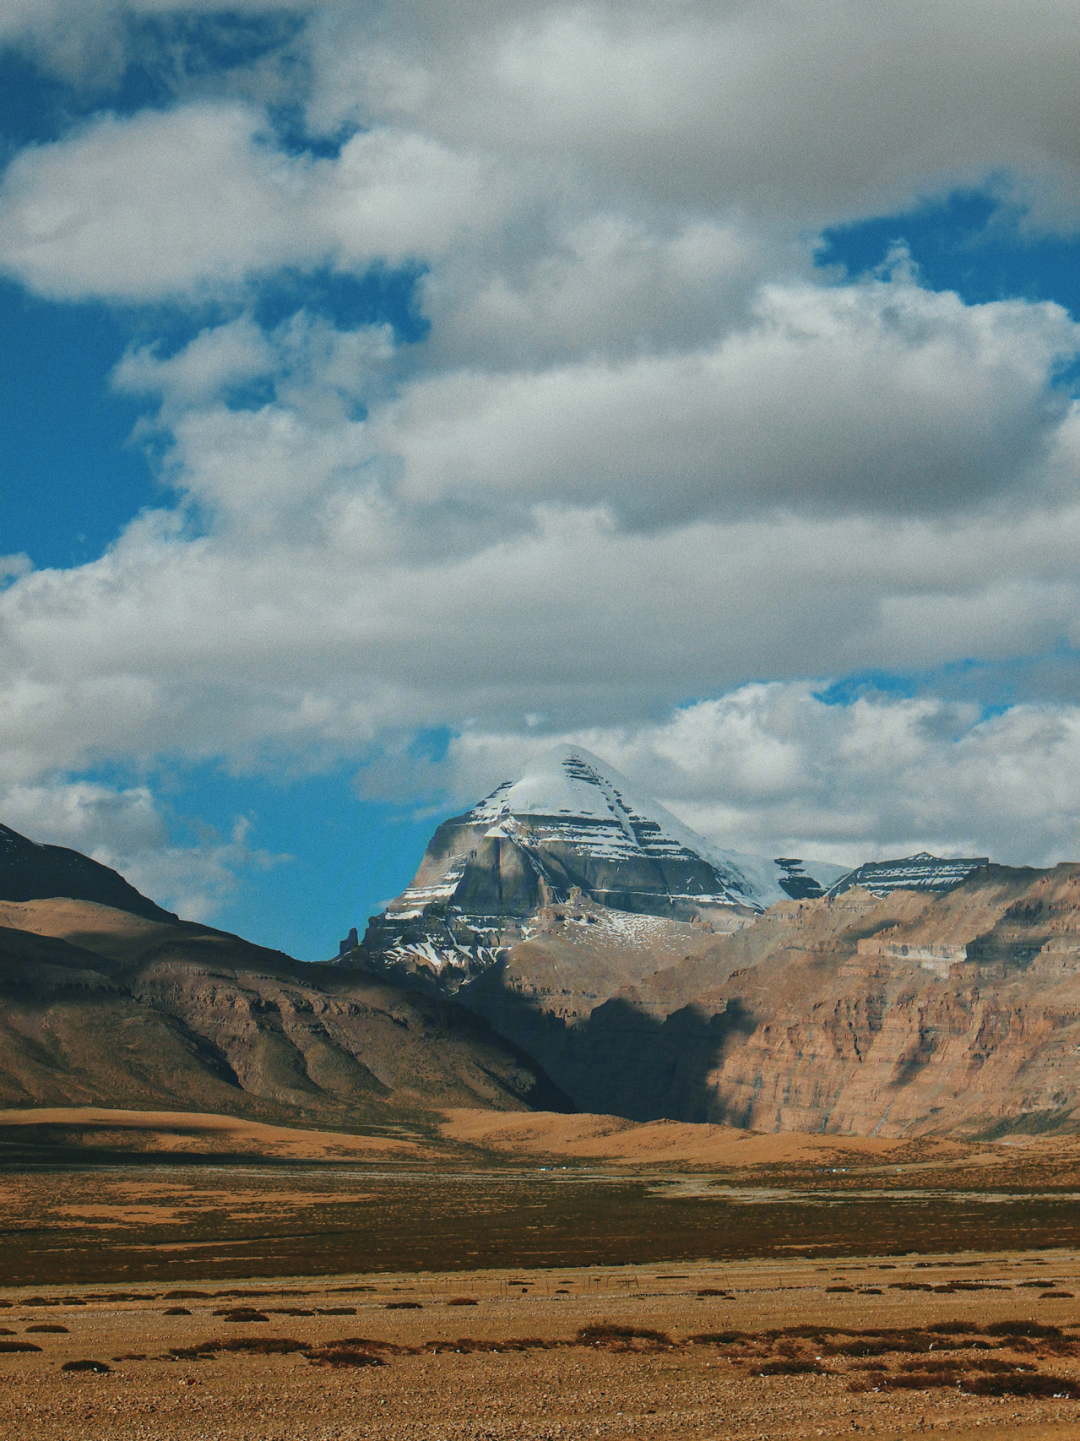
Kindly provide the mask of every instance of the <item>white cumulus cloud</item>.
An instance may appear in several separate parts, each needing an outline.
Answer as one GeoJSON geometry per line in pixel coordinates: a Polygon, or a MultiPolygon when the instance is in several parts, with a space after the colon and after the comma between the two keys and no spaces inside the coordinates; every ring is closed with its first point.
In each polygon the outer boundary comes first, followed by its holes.
{"type": "MultiPolygon", "coordinates": [[[[1046,860],[1074,846],[1076,716],[1067,701],[1022,697],[999,717],[935,696],[826,706],[806,677],[990,662],[1080,647],[1080,417],[1068,381],[1080,330],[1061,306],[1012,298],[977,304],[927,286],[898,249],[888,267],[860,281],[814,267],[822,228],[976,185],[1031,201],[1030,225],[1075,226],[1080,129],[1074,97],[1080,30],[1065,0],[886,0],[524,3],[297,4],[298,29],[271,98],[241,63],[197,85],[179,67],[172,97],[128,114],[99,109],[9,156],[0,183],[0,273],[41,297],[140,307],[139,337],[116,362],[114,388],[146,406],[135,436],[159,456],[163,498],[87,565],[33,572],[19,555],[0,563],[0,780],[12,816],[123,861],[133,875],[205,909],[247,854],[242,835],[175,855],[152,795],[77,779],[90,767],[176,755],[265,772],[360,764],[380,751],[400,787],[409,737],[430,726],[459,735],[439,776],[453,791],[557,736],[581,738],[723,842],[846,858],[923,846],[1046,860]],[[305,276],[383,276],[408,266],[431,335],[408,345],[386,324],[336,323],[303,302],[305,276]],[[261,324],[257,289],[297,293],[293,314],[261,324]],[[186,345],[169,341],[177,317],[196,316],[186,345]]],[[[21,0],[0,12],[0,35],[58,73],[122,74],[141,19],[209,14],[172,0],[117,5],[21,0]]]]}
{"type": "Polygon", "coordinates": [[[119,872],[142,893],[188,920],[211,921],[239,882],[239,872],[254,867],[265,869],[290,859],[250,847],[247,839],[251,824],[243,817],[237,817],[227,839],[202,826],[203,835],[192,844],[175,844],[170,838],[170,825],[149,785],[111,787],[97,782],[44,779],[34,784],[0,785],[0,811],[6,825],[42,844],[55,844],[76,850],[119,872]]]}
{"type": "Polygon", "coordinates": [[[11,161],[0,184],[0,268],[41,294],[59,298],[101,297],[135,302],[205,293],[284,266],[365,268],[381,261],[396,262],[436,255],[498,207],[498,183],[476,156],[456,154],[431,138],[406,132],[377,130],[356,134],[332,161],[282,153],[258,111],[242,103],[202,101],[128,117],[101,116],[59,141],[25,148],[11,161]]]}

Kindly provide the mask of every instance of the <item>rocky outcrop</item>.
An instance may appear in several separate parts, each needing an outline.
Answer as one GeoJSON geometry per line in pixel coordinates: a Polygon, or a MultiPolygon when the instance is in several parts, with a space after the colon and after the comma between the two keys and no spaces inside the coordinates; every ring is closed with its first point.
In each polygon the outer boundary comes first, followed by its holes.
{"type": "Polygon", "coordinates": [[[948,891],[977,872],[985,870],[989,864],[989,857],[944,858],[921,852],[906,858],[867,862],[852,870],[829,888],[828,894],[833,897],[856,887],[864,889],[879,897],[898,889],[940,892],[948,891]]]}
{"type": "Polygon", "coordinates": [[[1080,1124],[1080,866],[1068,865],[1046,872],[990,866],[947,894],[896,891],[883,900],[857,888],[835,898],[781,903],[741,930],[721,938],[669,932],[662,944],[593,956],[593,941],[581,927],[532,939],[511,949],[496,969],[462,989],[458,996],[534,1056],[581,1109],[607,1111],[640,1120],[661,1118],[716,1122],[770,1131],[795,1130],[895,1136],[961,1129],[972,1133],[1080,1124]]]}

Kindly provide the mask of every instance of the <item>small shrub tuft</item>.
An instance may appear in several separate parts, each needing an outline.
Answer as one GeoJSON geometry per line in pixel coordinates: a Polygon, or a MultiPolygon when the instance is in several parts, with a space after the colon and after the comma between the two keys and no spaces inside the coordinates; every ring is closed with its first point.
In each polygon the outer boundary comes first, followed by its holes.
{"type": "Polygon", "coordinates": [[[328,1346],[304,1352],[305,1357],[311,1364],[336,1368],[345,1367],[359,1367],[384,1366],[387,1362],[372,1352],[332,1343],[328,1346]]]}
{"type": "Polygon", "coordinates": [[[1045,1325],[1029,1320],[996,1322],[983,1328],[983,1333],[989,1336],[1035,1338],[1061,1338],[1063,1333],[1060,1327],[1052,1325],[1045,1325]]]}
{"type": "Polygon", "coordinates": [[[645,1342],[649,1348],[671,1347],[673,1342],[667,1333],[650,1329],[599,1323],[580,1328],[574,1340],[579,1345],[603,1346],[613,1349],[635,1349],[634,1342],[645,1342]]]}
{"type": "Polygon", "coordinates": [[[971,1394],[996,1397],[1007,1396],[1080,1400],[1080,1384],[1067,1377],[1029,1373],[1006,1375],[982,1375],[964,1378],[961,1389],[971,1394]]]}
{"type": "Polygon", "coordinates": [[[225,1352],[236,1353],[270,1355],[290,1354],[307,1350],[311,1343],[286,1338],[256,1337],[227,1339],[217,1343],[217,1348],[225,1352]]]}
{"type": "Polygon", "coordinates": [[[790,1358],[783,1358],[770,1361],[758,1368],[758,1374],[765,1377],[773,1376],[818,1373],[827,1374],[824,1368],[814,1362],[790,1358]]]}

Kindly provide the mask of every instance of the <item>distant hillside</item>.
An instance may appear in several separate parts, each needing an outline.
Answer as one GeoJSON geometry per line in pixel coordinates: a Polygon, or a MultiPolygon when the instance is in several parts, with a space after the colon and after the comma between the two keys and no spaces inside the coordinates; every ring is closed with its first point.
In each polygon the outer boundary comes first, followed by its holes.
{"type": "Polygon", "coordinates": [[[446,1105],[566,1109],[566,1100],[517,1048],[493,1034],[487,1022],[449,1001],[406,994],[387,983],[328,966],[310,966],[201,925],[153,918],[89,901],[52,898],[0,903],[0,1107],[89,1105],[216,1112],[281,1123],[350,1127],[393,1124],[396,1117],[446,1105]]]}
{"type": "Polygon", "coordinates": [[[970,1134],[1080,1127],[1080,866],[1071,863],[1048,871],[988,866],[945,893],[899,889],[882,898],[857,887],[833,898],[783,902],[732,934],[712,936],[658,918],[628,917],[586,904],[550,907],[536,933],[455,994],[534,1057],[581,1111],[612,1112],[632,1119],[705,1121],[760,1130],[898,1136],[963,1131],[970,1134]]]}

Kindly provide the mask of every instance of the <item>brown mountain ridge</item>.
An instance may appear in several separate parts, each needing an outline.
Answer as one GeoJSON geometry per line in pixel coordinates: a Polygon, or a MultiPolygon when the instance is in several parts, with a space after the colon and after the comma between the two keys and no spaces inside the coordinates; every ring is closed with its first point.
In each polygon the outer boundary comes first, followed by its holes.
{"type": "Polygon", "coordinates": [[[535,1058],[582,1111],[611,1112],[637,1120],[705,1121],[760,1130],[898,1136],[954,1131],[985,1134],[1080,1126],[1080,865],[1065,864],[1048,871],[991,866],[946,893],[898,891],[881,899],[857,887],[836,897],[782,902],[734,933],[712,936],[654,920],[658,940],[647,946],[618,937],[619,918],[594,907],[552,907],[545,928],[456,995],[535,1058]]]}
{"type": "Polygon", "coordinates": [[[287,1125],[378,1126],[443,1104],[520,1109],[537,1104],[560,1110],[568,1103],[516,1047],[493,1034],[487,1022],[449,1001],[406,993],[384,981],[300,961],[153,908],[165,921],[83,899],[40,897],[25,901],[0,900],[0,1107],[106,1106],[210,1112],[287,1125]]]}
{"type": "MultiPolygon", "coordinates": [[[[163,911],[96,862],[80,868],[40,847],[34,889],[59,887],[75,876],[131,907],[60,895],[0,898],[0,1107],[106,1107],[212,1113],[271,1124],[369,1130],[450,1108],[579,1110],[645,1121],[664,1119],[750,1129],[889,1137],[1080,1128],[1080,865],[1041,870],[985,866],[946,892],[896,890],[882,898],[857,887],[829,897],[783,901],[725,933],[692,921],[616,911],[576,895],[537,911],[528,934],[451,996],[439,994],[428,971],[376,966],[368,956],[313,966],[163,911]]],[[[26,888],[26,871],[0,866],[0,890],[26,888]]]]}

